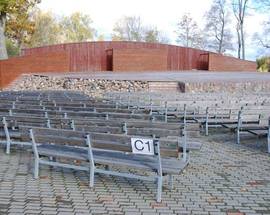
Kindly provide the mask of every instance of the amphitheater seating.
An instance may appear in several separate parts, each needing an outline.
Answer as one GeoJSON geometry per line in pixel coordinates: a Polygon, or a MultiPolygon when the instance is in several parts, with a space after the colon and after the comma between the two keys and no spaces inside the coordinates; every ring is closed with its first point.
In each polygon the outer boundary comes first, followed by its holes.
{"type": "MultiPolygon", "coordinates": [[[[172,184],[172,174],[178,174],[188,163],[185,129],[185,123],[166,123],[167,114],[140,109],[121,106],[100,101],[91,101],[81,100],[77,98],[76,102],[66,94],[65,96],[52,94],[24,93],[22,94],[9,92],[11,93],[0,94],[1,99],[0,106],[0,114],[3,120],[1,137],[3,137],[6,144],[6,152],[9,153],[11,144],[32,145],[35,158],[35,176],[38,176],[38,168],[39,164],[43,164],[74,168],[89,171],[91,174],[90,184],[93,185],[93,175],[95,172],[154,181],[158,181],[157,201],[161,201],[162,183],[162,178],[168,175],[172,184]],[[131,154],[130,142],[131,138],[136,137],[147,137],[152,139],[158,144],[155,155],[151,157],[147,157],[139,155],[131,154]],[[149,171],[159,172],[156,176],[143,176],[112,171],[112,170],[101,169],[93,164],[123,165],[130,167],[142,169],[149,171]],[[62,157],[86,161],[88,165],[81,167],[65,164],[55,160],[56,157],[62,157]],[[89,157],[89,151],[91,148],[84,147],[86,142],[85,136],[89,132],[91,136],[91,142],[93,149],[93,157],[89,157]],[[54,157],[53,161],[44,160],[41,156],[54,157]],[[31,132],[32,144],[30,144],[29,137],[29,129],[31,132]],[[37,146],[35,142],[43,144],[37,146]],[[89,162],[92,166],[89,170],[89,162]]],[[[88,136],[88,145],[90,141],[88,136]]]]}
{"type": "Polygon", "coordinates": [[[161,201],[162,181],[166,174],[172,186],[172,175],[181,172],[189,162],[189,152],[193,149],[200,149],[201,144],[188,139],[189,132],[199,129],[200,124],[207,136],[211,127],[230,130],[236,133],[237,138],[236,142],[240,144],[240,135],[248,133],[268,139],[268,150],[270,154],[270,132],[268,120],[270,115],[270,101],[268,93],[259,96],[251,95],[246,97],[236,96],[231,99],[226,95],[188,95],[184,94],[176,95],[158,94],[148,95],[140,93],[122,93],[108,96],[102,99],[92,98],[79,93],[71,92],[0,92],[0,116],[2,120],[0,124],[0,143],[6,145],[6,152],[9,153],[12,145],[21,145],[33,148],[35,157],[35,177],[38,176],[39,164],[73,168],[90,172],[90,186],[94,185],[94,173],[101,173],[134,178],[145,180],[158,181],[157,201],[161,201]],[[131,141],[133,137],[153,139],[157,146],[155,156],[147,157],[142,155],[132,154],[131,141]],[[98,164],[119,166],[123,164],[127,167],[146,170],[157,174],[152,177],[139,175],[133,175],[102,167],[98,164]],[[73,163],[65,164],[57,157],[68,158],[72,161],[79,160],[78,165],[73,163]],[[29,133],[30,129],[32,134],[30,139],[29,133]]]}
{"type": "Polygon", "coordinates": [[[244,110],[242,106],[240,110],[235,109],[215,108],[211,108],[207,107],[206,110],[205,118],[203,118],[199,120],[198,121],[205,130],[205,135],[208,135],[209,131],[209,127],[215,127],[215,128],[219,127],[228,128],[233,131],[234,131],[238,128],[240,123],[243,124],[259,124],[261,115],[256,113],[256,111],[250,111],[244,110]]]}
{"type": "MultiPolygon", "coordinates": [[[[95,133],[110,133],[113,135],[117,135],[118,138],[120,134],[125,135],[132,136],[153,137],[161,139],[172,139],[180,136],[182,132],[180,132],[184,125],[178,124],[169,125],[166,123],[148,122],[140,121],[123,123],[119,122],[111,121],[110,122],[99,120],[95,121],[93,120],[89,121],[84,119],[80,120],[62,119],[55,119],[32,117],[12,116],[8,116],[3,118],[4,125],[2,126],[6,127],[5,133],[6,141],[15,144],[20,144],[20,142],[27,142],[27,140],[21,140],[24,138],[20,127],[27,126],[42,127],[67,129],[72,130],[95,133]]],[[[192,142],[187,145],[187,150],[194,149],[200,149],[201,144],[192,142]]],[[[180,146],[182,149],[182,141],[179,141],[180,146]]],[[[9,149],[6,150],[9,152],[9,149]]]]}
{"type": "Polygon", "coordinates": [[[213,127],[216,131],[218,127],[222,129],[226,128],[236,134],[236,143],[240,143],[240,133],[247,133],[246,129],[260,137],[265,137],[269,136],[268,127],[269,129],[268,120],[270,113],[270,93],[255,93],[246,94],[240,93],[236,94],[222,93],[198,93],[194,94],[190,93],[180,94],[159,93],[139,92],[134,93],[110,92],[104,98],[117,101],[123,105],[136,106],[139,108],[147,108],[151,107],[152,111],[159,110],[164,110],[165,106],[169,110],[173,111],[175,115],[180,114],[184,107],[186,107],[186,121],[189,123],[199,123],[204,130],[204,134],[208,135],[209,131],[209,128],[213,127]]]}

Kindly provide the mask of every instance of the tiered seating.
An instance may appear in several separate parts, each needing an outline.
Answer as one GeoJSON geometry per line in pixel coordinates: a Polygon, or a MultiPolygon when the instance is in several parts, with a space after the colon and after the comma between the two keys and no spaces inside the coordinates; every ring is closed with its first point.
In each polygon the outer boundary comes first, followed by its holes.
{"type": "Polygon", "coordinates": [[[19,92],[4,92],[0,94],[0,115],[2,119],[1,143],[6,144],[6,152],[9,153],[13,146],[18,144],[26,146],[32,146],[35,157],[35,176],[37,176],[39,164],[53,165],[90,171],[90,185],[93,185],[93,175],[95,172],[136,178],[145,180],[158,181],[158,190],[157,201],[161,200],[162,177],[168,174],[170,181],[172,185],[172,175],[180,172],[188,163],[189,158],[188,153],[190,149],[200,148],[200,144],[186,144],[186,123],[185,114],[180,116],[179,113],[168,115],[168,109],[160,111],[149,108],[140,108],[100,99],[90,99],[80,93],[64,92],[24,92],[20,94],[19,92]],[[109,170],[97,168],[93,163],[98,164],[106,164],[117,165],[124,164],[129,167],[135,168],[150,169],[159,173],[154,177],[148,177],[126,174],[109,170]],[[153,140],[155,150],[154,157],[150,158],[146,156],[131,154],[131,139],[135,137],[140,138],[149,138],[153,140]],[[61,161],[54,158],[62,157],[74,159],[83,160],[88,163],[77,167],[73,165],[61,164],[61,161]],[[88,147],[84,148],[86,142],[88,143],[88,147]],[[84,138],[89,134],[88,139],[84,138]],[[92,143],[90,148],[89,140],[92,143]],[[54,160],[47,160],[52,157],[54,160]],[[94,155],[89,157],[89,153],[94,155]],[[47,159],[43,159],[44,155],[47,159]],[[30,130],[32,131],[29,137],[30,130]]]}
{"type": "Polygon", "coordinates": [[[219,129],[228,129],[236,134],[236,143],[240,143],[241,134],[250,134],[260,138],[267,138],[268,150],[270,154],[270,131],[269,127],[270,105],[270,98],[268,93],[245,95],[235,95],[231,97],[227,94],[184,94],[172,95],[168,94],[118,93],[110,93],[102,99],[90,98],[82,94],[73,92],[61,92],[0,92],[0,116],[3,122],[0,126],[0,134],[1,142],[6,146],[6,152],[10,153],[14,145],[22,145],[26,147],[32,147],[35,160],[34,176],[38,177],[40,164],[44,165],[57,166],[89,171],[90,186],[94,186],[94,174],[97,173],[128,177],[157,182],[157,201],[161,201],[162,181],[167,180],[172,188],[173,180],[173,174],[178,174],[186,167],[189,161],[189,151],[193,149],[199,149],[201,144],[197,142],[192,142],[187,134],[191,134],[199,125],[206,135],[212,134],[212,128],[219,129]],[[132,142],[133,138],[147,139],[148,148],[154,148],[151,155],[134,154],[132,142]],[[151,176],[126,173],[111,168],[111,166],[124,166],[129,168],[142,169],[151,172],[151,176]],[[63,158],[70,160],[68,164],[57,158],[63,158]],[[74,160],[81,161],[74,164],[74,160]]]}
{"type": "Polygon", "coordinates": [[[258,137],[267,138],[267,142],[268,152],[270,152],[270,135],[269,128],[270,106],[270,93],[238,94],[216,93],[198,93],[194,94],[190,93],[180,94],[156,93],[123,93],[109,92],[105,98],[114,100],[124,105],[135,106],[138,108],[146,108],[151,107],[152,111],[158,111],[167,109],[168,119],[170,115],[181,115],[184,109],[187,122],[190,123],[198,122],[206,135],[209,135],[209,128],[214,128],[229,129],[236,134],[236,143],[240,144],[240,135],[244,133],[254,134],[258,137]]]}

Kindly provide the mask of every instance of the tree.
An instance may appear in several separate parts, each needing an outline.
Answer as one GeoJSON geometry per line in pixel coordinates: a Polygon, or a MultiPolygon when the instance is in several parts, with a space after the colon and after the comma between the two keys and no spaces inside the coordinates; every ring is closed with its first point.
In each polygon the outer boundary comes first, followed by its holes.
{"type": "Polygon", "coordinates": [[[265,6],[269,8],[270,6],[270,0],[257,0],[265,6]]]}
{"type": "Polygon", "coordinates": [[[37,3],[41,1],[38,0],[17,0],[16,3],[17,3],[13,9],[12,7],[12,13],[9,14],[7,20],[6,32],[6,36],[12,40],[16,43],[17,43],[18,47],[21,48],[23,44],[27,44],[29,41],[31,36],[34,32],[35,26],[34,22],[32,19],[32,13],[37,3]]]}
{"type": "Polygon", "coordinates": [[[15,43],[11,40],[7,38],[6,41],[6,47],[8,56],[11,57],[18,56],[20,52],[20,49],[16,43],[15,43]]]}
{"type": "Polygon", "coordinates": [[[40,2],[40,0],[0,0],[0,59],[7,59],[6,41],[5,34],[7,34],[10,38],[14,40],[20,45],[22,44],[27,36],[32,33],[33,27],[29,15],[31,10],[36,4],[40,2]]]}
{"type": "Polygon", "coordinates": [[[61,39],[61,35],[60,26],[58,21],[55,16],[55,15],[50,12],[43,12],[39,10],[37,10],[33,17],[34,17],[35,23],[35,30],[28,45],[29,47],[33,47],[49,45],[60,43],[62,42],[61,39]]]}
{"type": "Polygon", "coordinates": [[[145,28],[144,37],[144,39],[142,39],[146,42],[157,43],[168,43],[169,41],[168,37],[163,33],[160,31],[155,27],[147,27],[149,28],[145,28]]]}
{"type": "Polygon", "coordinates": [[[15,3],[15,0],[11,1],[7,0],[1,0],[0,3],[0,59],[6,59],[8,57],[6,48],[6,44],[5,33],[6,23],[7,13],[11,12],[10,11],[10,7],[15,3]]]}
{"type": "Polygon", "coordinates": [[[105,35],[103,34],[99,34],[97,38],[97,41],[105,41],[105,35]]]}
{"type": "Polygon", "coordinates": [[[254,37],[254,40],[258,42],[258,46],[259,45],[263,48],[269,50],[270,50],[270,19],[269,17],[269,21],[264,22],[263,25],[263,29],[262,33],[255,33],[253,39],[254,37]]]}
{"type": "Polygon", "coordinates": [[[228,25],[230,21],[228,17],[229,16],[228,9],[226,4],[226,0],[214,0],[212,5],[210,9],[206,14],[206,24],[204,32],[206,32],[207,42],[207,46],[209,49],[222,54],[226,52],[226,50],[233,50],[232,41],[233,36],[230,29],[228,25]]]}
{"type": "Polygon", "coordinates": [[[112,40],[116,40],[135,41],[143,41],[144,28],[143,28],[141,19],[140,17],[132,16],[124,16],[116,22],[113,28],[112,40]]]}
{"type": "Polygon", "coordinates": [[[92,23],[93,23],[89,15],[84,15],[78,12],[71,14],[70,16],[58,17],[54,14],[50,12],[44,12],[37,10],[33,17],[35,21],[35,30],[32,36],[31,35],[31,40],[28,46],[31,47],[50,45],[59,43],[72,42],[76,42],[89,41],[94,39],[96,34],[96,30],[92,27],[92,23]]]}
{"type": "Polygon", "coordinates": [[[114,40],[121,41],[119,40],[130,41],[148,42],[157,43],[166,43],[169,41],[165,34],[158,30],[157,27],[153,26],[144,26],[140,17],[132,16],[124,16],[116,22],[113,29],[112,38],[114,40]]]}
{"type": "Polygon", "coordinates": [[[177,42],[184,46],[188,47],[197,48],[201,48],[203,44],[202,45],[203,40],[200,30],[197,24],[190,16],[190,14],[185,14],[177,25],[178,27],[176,32],[178,37],[177,42]]]}
{"type": "Polygon", "coordinates": [[[269,14],[270,4],[270,0],[260,0],[258,3],[259,9],[263,8],[262,9],[264,13],[266,11],[268,15],[268,20],[262,23],[263,27],[262,25],[263,30],[262,33],[256,33],[254,34],[254,38],[257,42],[258,40],[259,45],[268,51],[270,51],[270,18],[269,14]]]}
{"type": "Polygon", "coordinates": [[[253,1],[255,8],[257,11],[269,13],[270,5],[270,0],[253,0],[253,1]]]}
{"type": "Polygon", "coordinates": [[[260,58],[256,60],[257,64],[257,67],[258,71],[263,72],[270,72],[270,57],[263,57],[261,58],[260,58]]]}
{"type": "Polygon", "coordinates": [[[94,40],[96,34],[96,30],[92,27],[93,22],[89,15],[85,15],[79,12],[75,12],[69,16],[63,17],[60,23],[60,26],[64,42],[76,42],[89,41],[94,40]]]}
{"type": "Polygon", "coordinates": [[[232,0],[233,4],[233,11],[237,22],[236,27],[238,43],[238,58],[246,59],[245,58],[245,35],[244,28],[245,18],[247,13],[248,5],[249,0],[232,0]]]}

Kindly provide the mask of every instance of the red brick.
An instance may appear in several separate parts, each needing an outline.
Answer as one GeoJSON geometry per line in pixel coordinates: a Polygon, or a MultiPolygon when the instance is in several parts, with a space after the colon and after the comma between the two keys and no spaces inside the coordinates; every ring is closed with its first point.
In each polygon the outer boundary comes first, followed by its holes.
{"type": "Polygon", "coordinates": [[[113,49],[113,71],[166,71],[167,69],[167,50],[163,49],[113,49]]]}
{"type": "Polygon", "coordinates": [[[256,71],[257,64],[256,63],[256,62],[238,59],[233,57],[225,56],[219,54],[209,53],[209,71],[246,71],[244,72],[252,71],[256,71]]]}
{"type": "Polygon", "coordinates": [[[39,54],[17,57],[11,58],[7,60],[0,61],[0,88],[3,88],[7,86],[19,76],[22,74],[36,73],[51,72],[69,72],[69,54],[65,52],[52,52],[50,53],[39,54]]]}

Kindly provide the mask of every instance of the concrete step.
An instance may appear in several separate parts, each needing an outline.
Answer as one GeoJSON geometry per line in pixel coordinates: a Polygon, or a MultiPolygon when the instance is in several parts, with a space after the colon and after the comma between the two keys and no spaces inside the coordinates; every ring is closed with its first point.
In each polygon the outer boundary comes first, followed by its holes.
{"type": "Polygon", "coordinates": [[[169,81],[171,82],[161,81],[155,81],[153,82],[151,81],[147,84],[149,84],[149,91],[152,92],[161,92],[159,91],[168,92],[185,92],[185,84],[181,82],[169,81]]]}

